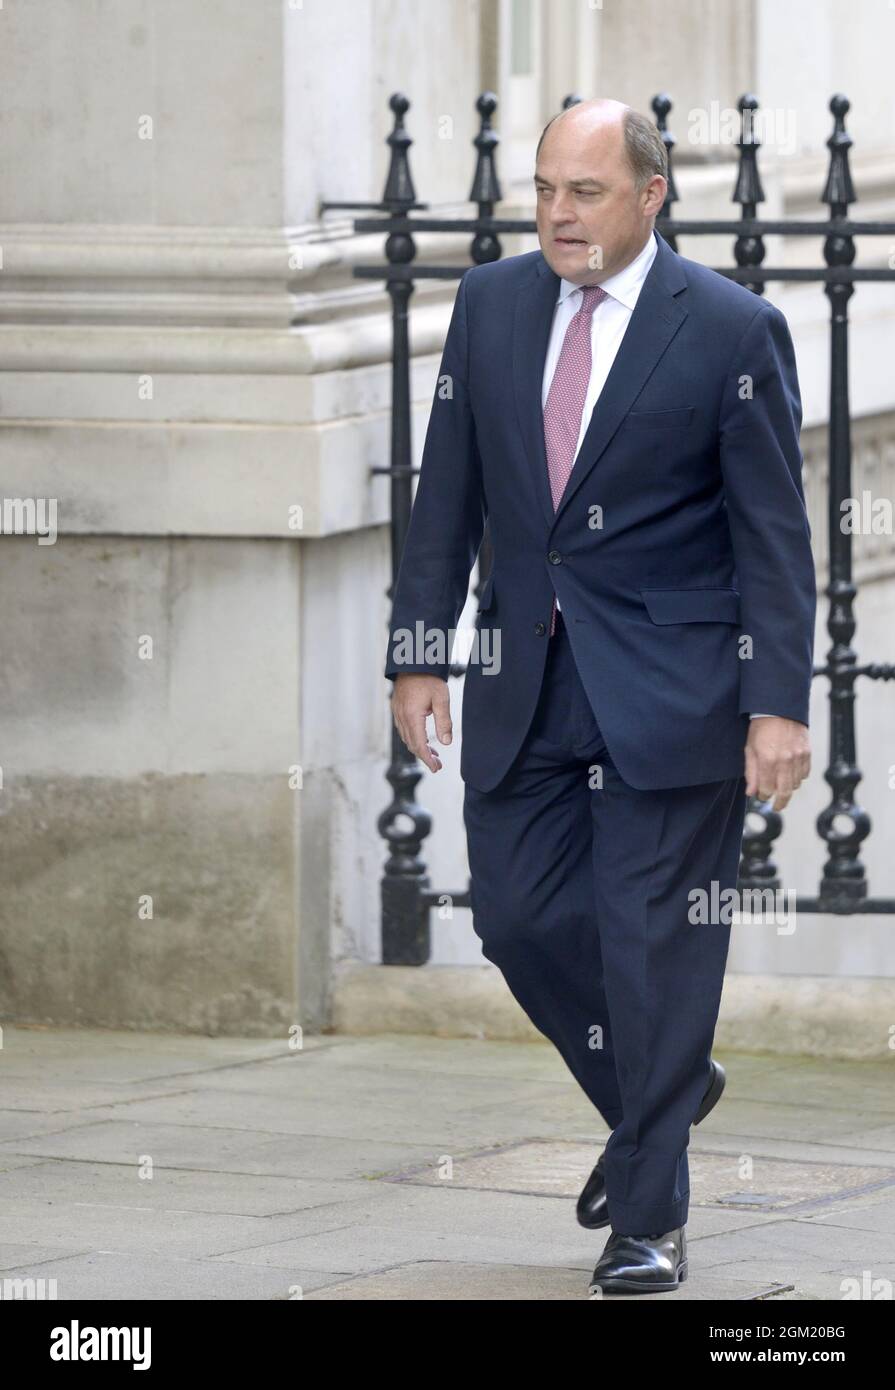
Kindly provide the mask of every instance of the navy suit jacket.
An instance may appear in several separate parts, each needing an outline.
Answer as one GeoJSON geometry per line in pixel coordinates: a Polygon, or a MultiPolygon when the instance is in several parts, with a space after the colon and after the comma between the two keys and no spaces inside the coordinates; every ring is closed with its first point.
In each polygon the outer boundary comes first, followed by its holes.
{"type": "Polygon", "coordinates": [[[463,689],[461,777],[479,790],[492,790],[509,768],[530,726],[542,683],[553,594],[558,594],[577,666],[612,760],[625,782],[644,791],[742,776],[749,712],[764,712],[808,723],[816,598],[814,570],[801,477],[801,404],[791,336],[781,311],[732,281],[677,254],[657,235],[658,249],[586,432],[559,508],[554,513],[548,480],[541,401],[543,368],[560,282],[539,251],[468,269],[460,283],[440,369],[409,529],[394,593],[386,677],[413,670],[447,678],[449,651],[407,644],[406,632],[447,633],[457,627],[487,518],[495,561],[480,598],[476,627],[499,643],[499,661],[471,660],[463,689]]]}

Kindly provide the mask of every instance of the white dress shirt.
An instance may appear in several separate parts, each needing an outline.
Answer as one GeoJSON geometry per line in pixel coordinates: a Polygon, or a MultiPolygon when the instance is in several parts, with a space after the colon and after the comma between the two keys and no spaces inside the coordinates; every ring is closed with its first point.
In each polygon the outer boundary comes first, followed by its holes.
{"type": "MultiPolygon", "coordinates": [[[[653,233],[637,257],[616,274],[607,278],[601,285],[608,297],[595,307],[591,322],[591,373],[583,410],[578,442],[579,449],[587,429],[594,406],[602,390],[623,338],[644,282],[658,249],[653,233]]],[[[545,363],[542,387],[542,407],[545,405],[568,327],[582,303],[582,289],[569,281],[561,278],[545,363]]]]}
{"type": "MultiPolygon", "coordinates": [[[[591,419],[592,412],[604,386],[626,331],[641,290],[658,250],[655,233],[651,232],[646,244],[634,259],[619,271],[601,283],[607,297],[596,306],[591,321],[591,373],[583,409],[576,454],[580,448],[591,419]]],[[[582,303],[582,287],[562,278],[548,344],[542,383],[542,409],[545,405],[568,327],[582,303]]],[[[750,718],[767,717],[753,713],[750,718]]]]}

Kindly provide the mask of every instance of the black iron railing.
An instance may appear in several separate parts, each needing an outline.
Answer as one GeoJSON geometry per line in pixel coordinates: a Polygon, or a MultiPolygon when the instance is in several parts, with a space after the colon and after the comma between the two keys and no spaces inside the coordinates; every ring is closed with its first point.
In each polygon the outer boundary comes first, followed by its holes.
{"type": "MultiPolygon", "coordinates": [[[[855,268],[855,236],[895,236],[895,222],[850,220],[849,207],[856,199],[849,168],[850,137],[844,126],[850,102],[838,94],[828,104],[834,120],[827,179],[820,200],[829,209],[826,221],[764,220],[755,215],[764,198],[757,163],[759,142],[754,138],[756,98],[747,94],[738,103],[741,126],[733,201],[741,206],[739,220],[677,220],[671,215],[678,197],[672,164],[674,138],[666,125],[672,102],[662,94],[651,103],[669,158],[668,191],[656,228],[675,251],[677,236],[732,234],[735,266],[715,269],[761,295],[768,281],[821,282],[831,304],[828,519],[829,531],[828,628],[831,644],[825,664],[813,673],[829,679],[830,718],[828,780],[832,797],[816,823],[828,852],[817,897],[797,896],[797,912],[894,913],[895,898],[870,898],[860,847],[871,830],[870,818],[854,799],[861,773],[856,762],[855,706],[857,678],[895,679],[895,664],[859,664],[853,644],[855,629],[851,530],[842,526],[842,504],[852,497],[848,356],[848,303],[857,282],[895,281],[895,270],[885,267],[855,268]],[[823,238],[824,268],[765,267],[765,236],[823,238]]],[[[388,138],[392,156],[381,203],[323,203],[320,210],[364,208],[379,215],[354,220],[357,233],[386,232],[384,265],[356,267],[355,276],[384,280],[393,308],[391,450],[389,466],[372,470],[391,479],[392,596],[410,516],[413,492],[408,305],[416,280],[460,278],[470,264],[485,264],[501,257],[500,235],[536,232],[534,220],[495,218],[494,207],[502,198],[495,164],[498,138],[491,125],[498,99],[486,92],[476,102],[480,120],[475,171],[469,201],[478,207],[472,218],[410,217],[427,207],[417,202],[409,165],[410,138],[403,122],[410,103],[399,93],[389,99],[395,122],[388,138]],[[415,265],[415,236],[424,232],[471,234],[470,261],[467,265],[415,265]]],[[[430,909],[449,899],[455,907],[469,907],[469,891],[432,892],[421,851],[433,823],[414,795],[422,771],[393,728],[388,780],[393,796],[377,823],[389,849],[382,882],[382,952],[384,964],[423,964],[430,956],[430,909]]],[[[739,889],[759,892],[781,888],[772,851],[784,824],[780,813],[753,799],[748,808],[739,879],[739,889]]],[[[476,588],[479,592],[491,563],[486,527],[476,588]]],[[[562,103],[565,108],[581,100],[572,94],[562,103]]]]}

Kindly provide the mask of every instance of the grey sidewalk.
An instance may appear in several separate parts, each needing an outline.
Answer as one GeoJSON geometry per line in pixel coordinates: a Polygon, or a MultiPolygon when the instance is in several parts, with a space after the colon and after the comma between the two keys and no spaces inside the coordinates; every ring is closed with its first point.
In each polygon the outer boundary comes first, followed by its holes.
{"type": "MultiPolygon", "coordinates": [[[[313,1038],[295,1053],[284,1042],[7,1027],[0,1059],[0,1271],[3,1279],[54,1279],[59,1299],[193,1299],[584,1300],[590,1273],[608,1233],[583,1231],[575,1222],[573,1200],[606,1135],[552,1048],[545,1044],[438,1040],[416,1036],[313,1038]]],[[[729,1075],[723,1102],[691,1137],[690,1277],[677,1293],[637,1300],[646,1306],[678,1299],[841,1299],[845,1281],[895,1280],[895,1057],[875,1063],[719,1053],[729,1075]]]]}

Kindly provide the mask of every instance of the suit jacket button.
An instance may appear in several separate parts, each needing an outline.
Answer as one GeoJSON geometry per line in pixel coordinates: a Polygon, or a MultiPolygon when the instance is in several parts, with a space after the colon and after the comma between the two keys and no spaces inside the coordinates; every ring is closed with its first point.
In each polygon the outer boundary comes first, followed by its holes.
{"type": "Polygon", "coordinates": [[[535,627],[535,633],[537,636],[541,636],[545,634],[546,630],[546,626],[543,622],[538,622],[535,627]]]}
{"type": "Polygon", "coordinates": [[[548,559],[551,564],[558,565],[562,563],[562,557],[560,553],[554,549],[548,553],[548,559]]]}

